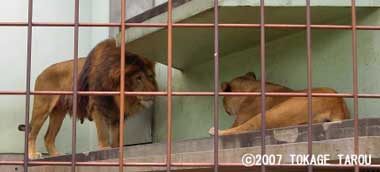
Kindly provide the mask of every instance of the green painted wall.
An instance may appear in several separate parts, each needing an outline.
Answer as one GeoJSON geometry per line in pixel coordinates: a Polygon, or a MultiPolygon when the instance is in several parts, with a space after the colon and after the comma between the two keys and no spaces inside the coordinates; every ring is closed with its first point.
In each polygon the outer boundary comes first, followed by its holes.
{"type": "MultiPolygon", "coordinates": [[[[348,93],[352,92],[352,53],[351,49],[352,37],[350,30],[312,30],[313,82],[313,87],[323,86],[335,88],[339,92],[344,92],[348,93]]],[[[267,80],[277,83],[282,84],[294,89],[302,89],[306,88],[306,79],[307,75],[306,60],[306,32],[301,32],[283,37],[268,43],[266,48],[267,56],[267,80]]],[[[173,140],[205,137],[209,137],[207,131],[212,126],[213,116],[213,97],[173,97],[173,140]]],[[[359,93],[380,93],[380,79],[378,75],[380,71],[379,49],[380,31],[358,31],[358,55],[359,77],[359,93]]],[[[259,46],[258,45],[221,57],[220,66],[220,81],[229,81],[234,77],[245,73],[248,71],[253,71],[260,77],[260,72],[259,46]]],[[[213,91],[213,61],[208,61],[183,72],[175,71],[173,78],[173,89],[176,91],[213,91]]],[[[154,142],[166,141],[166,98],[158,98],[156,106],[155,122],[154,127],[154,142]]],[[[359,109],[360,117],[379,117],[378,108],[379,100],[367,99],[359,99],[359,109]]],[[[380,10],[374,10],[359,13],[358,22],[360,24],[380,25],[380,10]]],[[[220,128],[227,128],[232,124],[233,118],[228,116],[224,111],[220,101],[220,128]]],[[[158,75],[161,77],[167,74],[165,66],[158,66],[158,75]]],[[[166,78],[160,78],[160,88],[166,88],[166,78]]],[[[352,99],[345,99],[351,112],[353,111],[352,99]]],[[[335,22],[342,23],[350,23],[350,18],[346,18],[335,22]]],[[[212,56],[212,54],[205,54],[205,56],[212,56]]]]}
{"type": "MultiPolygon", "coordinates": [[[[74,28],[46,27],[33,27],[32,50],[31,83],[31,89],[34,90],[34,82],[38,75],[48,66],[61,61],[72,59],[74,43],[73,38],[74,28]]],[[[26,56],[27,28],[23,27],[0,27],[0,47],[2,54],[0,58],[0,72],[2,78],[0,82],[0,90],[16,90],[21,91],[25,90],[26,66],[26,56]]],[[[24,153],[24,132],[18,131],[18,125],[25,123],[24,119],[25,111],[25,96],[17,95],[1,95],[0,98],[0,138],[2,138],[0,145],[0,153],[24,153]]],[[[72,22],[74,19],[74,1],[56,1],[42,0],[34,2],[33,21],[38,22],[72,22]]],[[[108,22],[109,18],[108,1],[90,0],[82,0],[80,3],[80,22],[108,22]]],[[[79,28],[79,56],[86,56],[93,46],[102,40],[108,38],[108,28],[79,28]]],[[[10,1],[0,7],[0,22],[10,21],[27,22],[28,1],[10,1]]],[[[83,125],[77,124],[77,151],[80,152],[92,150],[96,150],[97,138],[95,124],[91,122],[85,122],[83,125]]],[[[56,144],[59,150],[65,153],[71,153],[71,119],[67,116],[57,137],[56,144]]],[[[46,152],[43,141],[48,123],[48,119],[37,137],[37,142],[38,150],[42,152],[46,152]]],[[[31,117],[33,102],[33,96],[31,96],[31,100],[30,119],[31,117]]]]}

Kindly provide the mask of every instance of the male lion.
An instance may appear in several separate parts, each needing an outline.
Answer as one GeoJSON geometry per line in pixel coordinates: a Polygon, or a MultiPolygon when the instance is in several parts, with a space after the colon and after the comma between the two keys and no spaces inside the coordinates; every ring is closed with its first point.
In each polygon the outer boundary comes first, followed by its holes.
{"type": "MultiPolygon", "coordinates": [[[[296,97],[274,96],[272,97],[266,97],[266,128],[274,128],[305,124],[308,120],[308,102],[307,97],[296,97]]],[[[232,128],[219,131],[219,135],[227,135],[240,133],[261,128],[261,100],[260,96],[225,96],[223,100],[224,107],[226,112],[231,115],[236,115],[236,118],[232,128]]],[[[349,117],[349,112],[343,98],[339,97],[312,97],[312,108],[313,114],[312,123],[335,121],[343,120],[349,117]]],[[[260,92],[261,81],[256,79],[255,73],[250,72],[242,76],[237,77],[230,82],[226,82],[222,83],[222,91],[227,92],[260,92]]],[[[308,90],[301,90],[295,91],[280,85],[266,82],[266,92],[305,92],[308,90]]],[[[336,91],[330,88],[313,88],[312,93],[336,93],[336,91]]],[[[209,130],[210,134],[214,135],[214,127],[209,130]]]]}
{"type": "MultiPolygon", "coordinates": [[[[78,90],[83,91],[119,91],[120,77],[120,47],[117,47],[114,39],[108,39],[95,46],[89,54],[87,58],[78,58],[78,72],[80,73],[78,81],[78,90]]],[[[30,124],[31,129],[29,135],[29,158],[34,159],[40,157],[40,153],[36,152],[36,138],[43,124],[49,115],[49,126],[44,141],[49,154],[54,156],[60,154],[56,148],[55,143],[55,139],[64,119],[66,113],[72,113],[72,96],[56,95],[35,95],[32,116],[30,124]]],[[[78,108],[77,117],[83,122],[84,119],[95,120],[98,137],[98,148],[105,148],[110,146],[109,139],[109,132],[111,132],[112,138],[111,146],[114,147],[118,146],[119,140],[119,109],[120,107],[119,96],[115,95],[99,96],[91,95],[93,96],[78,96],[78,108]]],[[[125,53],[125,91],[157,91],[158,89],[155,78],[154,67],[154,63],[147,59],[128,52],[125,53]]],[[[35,90],[44,90],[67,91],[72,90],[73,68],[73,60],[69,60],[52,65],[43,71],[38,77],[35,84],[35,90]]],[[[126,96],[124,105],[125,109],[125,116],[131,116],[143,108],[152,104],[154,96],[126,96]]]]}

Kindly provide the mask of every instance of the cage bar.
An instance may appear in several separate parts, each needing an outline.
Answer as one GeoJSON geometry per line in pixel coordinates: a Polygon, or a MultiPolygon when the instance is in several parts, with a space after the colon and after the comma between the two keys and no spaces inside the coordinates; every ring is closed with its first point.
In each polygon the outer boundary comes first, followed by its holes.
{"type": "Polygon", "coordinates": [[[166,167],[166,171],[169,172],[171,171],[171,166],[172,140],[172,57],[172,50],[173,42],[172,44],[173,38],[172,40],[173,34],[173,28],[172,13],[173,3],[172,5],[172,0],[168,0],[167,5],[168,10],[167,19],[168,30],[167,31],[167,42],[168,49],[167,52],[168,57],[167,58],[167,148],[166,167]]]}
{"type": "MultiPolygon", "coordinates": [[[[264,27],[265,21],[265,2],[264,0],[260,0],[260,58],[261,84],[261,155],[263,158],[266,153],[265,137],[266,121],[266,71],[266,63],[265,44],[265,25],[264,27]]],[[[261,172],[265,172],[266,171],[265,164],[261,162],[261,172]]]]}
{"type": "Polygon", "coordinates": [[[73,74],[73,103],[73,107],[72,112],[73,110],[72,117],[72,144],[71,171],[74,172],[76,171],[76,137],[77,133],[76,128],[77,128],[76,124],[77,120],[78,94],[78,82],[77,84],[78,78],[78,56],[79,28],[79,0],[75,0],[74,25],[74,53],[73,74]]]}
{"type": "MultiPolygon", "coordinates": [[[[266,92],[265,95],[269,97],[281,96],[302,97],[307,97],[307,93],[303,93],[281,92],[266,92]]],[[[353,98],[353,93],[312,93],[312,97],[338,97],[353,98]]],[[[214,92],[177,92],[173,91],[171,96],[214,96],[214,92]]],[[[262,92],[218,92],[219,96],[260,96],[262,92]]],[[[30,94],[33,95],[73,95],[73,91],[31,91],[30,94]]],[[[78,91],[78,95],[93,95],[97,96],[104,95],[119,95],[119,92],[109,91],[78,91]]],[[[125,96],[129,96],[144,95],[149,96],[147,95],[156,96],[166,96],[168,92],[161,91],[156,92],[125,92],[125,96]]],[[[372,93],[369,94],[365,93],[358,93],[358,98],[380,98],[380,94],[372,93]]],[[[24,95],[27,93],[24,91],[0,91],[0,95],[24,95]]]]}
{"type": "MultiPolygon", "coordinates": [[[[340,30],[352,30],[352,25],[347,25],[325,24],[310,24],[310,28],[315,29],[340,30]]],[[[175,27],[182,28],[210,28],[214,27],[214,23],[173,23],[171,27],[177,28],[175,27]]],[[[32,22],[32,26],[47,27],[74,27],[76,23],[62,22],[32,22]]],[[[218,23],[219,28],[260,28],[260,24],[238,23],[218,23]]],[[[307,28],[307,24],[272,24],[268,23],[263,25],[266,28],[273,28],[294,29],[303,29],[307,28]]],[[[154,27],[168,27],[167,23],[125,23],[125,27],[141,27],[145,28],[154,27]]],[[[81,22],[77,25],[80,27],[120,27],[120,23],[97,23],[81,22]]],[[[0,27],[8,26],[23,27],[27,27],[29,23],[25,22],[0,22],[0,27]]],[[[380,26],[368,25],[356,25],[356,30],[380,30],[380,26]]]]}
{"type": "Polygon", "coordinates": [[[125,88],[125,51],[126,53],[125,46],[125,35],[126,29],[125,25],[126,11],[126,0],[121,0],[121,13],[120,24],[121,28],[120,30],[121,34],[120,55],[120,89],[119,93],[120,99],[120,106],[121,104],[119,111],[120,111],[119,130],[119,172],[123,172],[124,162],[124,154],[123,150],[124,142],[124,129],[123,131],[124,123],[124,111],[125,113],[124,104],[125,98],[124,94],[125,88]]]}
{"type": "MultiPolygon", "coordinates": [[[[356,0],[351,0],[351,4],[352,24],[352,51],[353,71],[353,89],[354,109],[354,151],[355,155],[359,155],[359,124],[358,103],[358,76],[357,55],[357,38],[356,19],[357,15],[356,14],[356,0]]],[[[355,172],[359,172],[359,167],[357,163],[355,166],[355,172]]]]}
{"type": "Polygon", "coordinates": [[[214,0],[214,102],[213,100],[214,106],[214,115],[213,113],[214,122],[213,120],[214,126],[214,145],[213,149],[214,157],[214,165],[213,163],[214,172],[218,172],[219,170],[219,132],[218,134],[219,128],[219,25],[219,15],[218,0],[214,0]]]}
{"type": "MultiPolygon", "coordinates": [[[[308,133],[307,131],[308,137],[308,153],[309,157],[308,159],[310,162],[311,158],[312,153],[313,155],[312,146],[313,141],[312,134],[312,116],[313,118],[312,109],[312,63],[311,42],[311,13],[310,0],[306,0],[306,31],[307,51],[307,88],[308,108],[308,114],[307,112],[308,118],[308,133]]],[[[312,165],[308,165],[308,172],[312,172],[313,171],[313,167],[312,165]]]]}
{"type": "Polygon", "coordinates": [[[28,167],[29,159],[28,155],[29,149],[29,144],[28,146],[29,138],[28,139],[29,132],[29,128],[30,104],[30,95],[31,89],[30,91],[31,73],[31,67],[32,39],[32,26],[33,6],[33,0],[29,0],[28,3],[28,23],[27,44],[27,50],[26,79],[26,85],[25,100],[26,98],[25,107],[25,121],[24,119],[25,124],[24,149],[24,154],[23,167],[25,172],[28,172],[28,167]]]}
{"type": "MultiPolygon", "coordinates": [[[[118,167],[120,163],[116,162],[76,162],[76,166],[88,166],[109,167],[118,167]]],[[[72,162],[68,162],[56,161],[58,162],[50,161],[30,161],[29,166],[51,165],[64,166],[71,166],[72,162]]],[[[166,163],[157,163],[135,162],[124,162],[124,166],[138,167],[142,167],[146,166],[151,167],[166,167],[166,163]]],[[[171,166],[178,167],[213,167],[215,163],[188,163],[172,163],[171,166]]],[[[341,169],[350,168],[355,168],[355,165],[350,165],[328,164],[322,164],[315,167],[328,168],[337,168],[341,169]]],[[[306,167],[309,165],[282,163],[284,164],[266,165],[268,167],[306,167]]],[[[244,165],[240,163],[219,163],[218,166],[221,167],[244,167],[244,165]]],[[[2,165],[23,165],[24,161],[0,161],[2,165]]],[[[361,168],[370,169],[376,169],[380,168],[380,164],[373,164],[371,165],[357,165],[361,168]]],[[[260,165],[253,165],[253,167],[260,167],[260,165]]]]}

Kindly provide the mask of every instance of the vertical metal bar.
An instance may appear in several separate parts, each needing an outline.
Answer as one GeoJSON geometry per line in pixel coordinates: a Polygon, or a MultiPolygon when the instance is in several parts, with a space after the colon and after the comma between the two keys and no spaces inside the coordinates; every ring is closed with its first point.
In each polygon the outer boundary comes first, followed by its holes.
{"type": "Polygon", "coordinates": [[[219,106],[218,102],[219,96],[219,86],[218,88],[219,82],[219,25],[218,27],[219,21],[219,15],[218,0],[214,0],[214,134],[214,172],[218,172],[218,166],[219,160],[218,156],[219,146],[219,139],[218,141],[219,136],[218,132],[219,128],[219,106]]]}
{"type": "Polygon", "coordinates": [[[25,111],[25,120],[24,118],[25,125],[24,146],[24,162],[23,166],[24,168],[24,172],[28,172],[28,168],[29,158],[28,154],[29,150],[28,142],[29,142],[28,136],[29,134],[29,125],[30,105],[30,94],[31,90],[30,90],[31,70],[31,63],[32,43],[32,25],[33,5],[33,0],[29,0],[28,3],[28,23],[27,44],[27,61],[26,68],[27,66],[26,73],[26,82],[25,111]]]}
{"type": "MultiPolygon", "coordinates": [[[[357,55],[357,33],[356,12],[356,5],[355,0],[351,0],[352,21],[352,45],[353,65],[353,88],[354,108],[354,152],[357,156],[359,153],[359,127],[358,100],[358,76],[357,55]]],[[[359,172],[359,168],[358,164],[355,164],[355,172],[359,172]]]]}
{"type": "Polygon", "coordinates": [[[72,160],[71,171],[74,172],[76,171],[76,137],[77,133],[76,131],[77,125],[76,127],[77,113],[77,107],[78,87],[78,83],[77,85],[78,77],[78,44],[79,24],[79,0],[75,0],[74,29],[74,54],[73,75],[73,98],[72,127],[72,160]]]}
{"type": "MultiPolygon", "coordinates": [[[[309,163],[310,161],[312,156],[311,156],[313,152],[312,149],[312,116],[313,118],[312,109],[312,62],[311,41],[311,13],[310,0],[306,0],[306,30],[307,36],[306,34],[307,40],[307,85],[308,105],[308,145],[309,163]]],[[[308,172],[312,172],[313,170],[312,165],[308,165],[308,172]]]]}
{"type": "Polygon", "coordinates": [[[125,111],[124,107],[125,95],[124,96],[125,86],[125,46],[126,40],[125,36],[125,32],[126,28],[125,29],[126,9],[126,0],[121,0],[121,17],[120,21],[121,27],[121,35],[120,33],[121,38],[120,49],[121,49],[120,60],[120,107],[120,112],[119,133],[119,172],[123,172],[123,168],[124,164],[123,157],[124,133],[124,129],[123,131],[124,125],[124,111],[125,111]]]}
{"type": "MultiPolygon", "coordinates": [[[[262,114],[261,123],[261,152],[262,158],[266,152],[265,142],[265,138],[266,118],[266,94],[265,96],[266,88],[266,80],[265,51],[265,7],[264,0],[260,0],[260,51],[261,71],[261,116],[262,114]]],[[[261,172],[265,172],[265,166],[262,162],[261,165],[261,172]]]]}
{"type": "Polygon", "coordinates": [[[167,172],[171,172],[171,162],[172,142],[172,28],[173,30],[172,21],[172,0],[168,0],[168,14],[167,18],[168,28],[168,54],[167,65],[168,63],[167,70],[167,151],[166,168],[167,172]]]}

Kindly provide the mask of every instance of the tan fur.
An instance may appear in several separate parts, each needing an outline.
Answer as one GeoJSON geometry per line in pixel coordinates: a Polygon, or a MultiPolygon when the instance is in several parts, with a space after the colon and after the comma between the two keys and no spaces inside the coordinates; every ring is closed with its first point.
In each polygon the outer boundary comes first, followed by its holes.
{"type": "MultiPolygon", "coordinates": [[[[308,120],[308,102],[307,97],[292,97],[274,96],[272,97],[266,97],[266,128],[274,128],[305,124],[308,120]]],[[[261,100],[260,96],[225,96],[223,102],[226,112],[232,115],[236,115],[235,121],[232,127],[229,129],[219,131],[219,135],[227,135],[240,133],[255,130],[261,128],[261,100]]],[[[336,121],[345,119],[349,117],[349,112],[343,98],[339,97],[312,97],[312,110],[313,114],[312,121],[314,123],[330,121],[336,121]]],[[[261,81],[256,79],[255,75],[252,73],[246,73],[248,74],[233,79],[231,82],[222,84],[222,90],[228,92],[260,92],[261,81]]],[[[305,92],[308,90],[301,90],[295,91],[280,85],[270,83],[266,83],[267,92],[305,92]]],[[[336,91],[330,88],[313,88],[312,93],[336,93],[336,91]]],[[[214,134],[214,130],[212,127],[209,131],[210,134],[214,134]]]]}
{"type": "MultiPolygon", "coordinates": [[[[120,75],[120,47],[116,47],[116,42],[112,39],[108,39],[98,44],[90,53],[87,58],[78,58],[78,90],[83,91],[119,91],[120,75]]],[[[29,136],[29,158],[34,159],[42,156],[36,150],[36,138],[45,120],[49,117],[49,124],[47,132],[45,136],[45,145],[50,155],[58,155],[60,154],[55,145],[55,139],[58,132],[67,113],[72,113],[72,96],[66,95],[35,95],[29,136]]],[[[77,117],[83,122],[84,119],[95,120],[98,136],[98,147],[102,149],[110,146],[114,147],[118,146],[119,140],[119,109],[120,107],[119,96],[79,96],[77,117]],[[112,146],[109,142],[109,133],[112,133],[112,146]]],[[[155,78],[154,67],[154,63],[145,58],[126,52],[125,87],[125,91],[157,91],[157,84],[155,78]]],[[[48,66],[38,77],[35,83],[35,90],[40,91],[71,91],[73,78],[73,59],[48,66]]],[[[126,117],[134,114],[145,107],[140,102],[147,101],[153,101],[154,96],[126,96],[124,107],[126,117]]]]}

